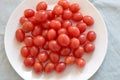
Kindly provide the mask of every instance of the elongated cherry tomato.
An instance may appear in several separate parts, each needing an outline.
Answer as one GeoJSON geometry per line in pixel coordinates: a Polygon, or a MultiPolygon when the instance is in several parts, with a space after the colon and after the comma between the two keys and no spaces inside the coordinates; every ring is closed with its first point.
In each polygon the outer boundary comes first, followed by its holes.
{"type": "Polygon", "coordinates": [[[26,46],[33,46],[33,38],[30,36],[26,36],[24,40],[26,46]]]}
{"type": "Polygon", "coordinates": [[[67,30],[64,28],[62,28],[58,30],[58,35],[63,34],[68,34],[67,30]]]}
{"type": "Polygon", "coordinates": [[[75,38],[72,38],[70,42],[70,47],[71,49],[75,49],[79,47],[80,44],[79,39],[75,38]]]}
{"type": "Polygon", "coordinates": [[[82,57],[84,53],[84,48],[81,46],[80,46],[75,50],[74,55],[77,59],[78,58],[82,57]]]}
{"type": "Polygon", "coordinates": [[[48,40],[52,40],[56,39],[57,35],[56,31],[54,29],[51,29],[47,32],[47,36],[48,40]]]}
{"type": "Polygon", "coordinates": [[[33,66],[35,61],[34,60],[32,57],[27,57],[29,58],[25,58],[24,63],[25,66],[28,67],[32,67],[33,66]]]}
{"type": "Polygon", "coordinates": [[[87,39],[86,40],[86,35],[85,34],[81,34],[79,37],[79,40],[81,45],[85,43],[87,39]]]}
{"type": "Polygon", "coordinates": [[[36,25],[38,26],[35,26],[34,30],[31,32],[32,36],[36,37],[37,36],[38,36],[42,34],[42,26],[40,25],[36,25]]]}
{"type": "Polygon", "coordinates": [[[82,20],[83,17],[81,12],[76,12],[78,13],[74,13],[72,19],[77,22],[82,20]]]}
{"type": "Polygon", "coordinates": [[[49,29],[50,27],[50,21],[45,21],[47,22],[42,23],[42,27],[45,29],[49,29]]]}
{"type": "Polygon", "coordinates": [[[30,9],[26,9],[24,12],[24,15],[26,18],[33,17],[35,13],[34,10],[30,9]]]}
{"type": "Polygon", "coordinates": [[[25,35],[25,34],[22,29],[17,29],[15,33],[15,38],[16,36],[17,41],[22,42],[24,41],[25,35]]]}
{"type": "Polygon", "coordinates": [[[24,22],[28,21],[28,19],[27,18],[23,16],[22,18],[21,16],[19,21],[22,26],[24,22]]]}
{"type": "Polygon", "coordinates": [[[29,56],[30,52],[29,54],[29,50],[27,46],[23,46],[21,49],[21,52],[20,50],[22,57],[24,57],[25,58],[29,56]]]}
{"type": "Polygon", "coordinates": [[[56,30],[59,30],[61,27],[61,22],[57,20],[52,20],[50,23],[50,27],[56,30]]]}
{"type": "Polygon", "coordinates": [[[58,16],[63,14],[63,10],[62,6],[58,5],[57,5],[53,8],[53,12],[56,16],[57,14],[58,16]]]}
{"type": "Polygon", "coordinates": [[[48,30],[44,30],[42,31],[42,35],[47,41],[48,37],[47,36],[48,30]]]}
{"type": "Polygon", "coordinates": [[[77,24],[76,27],[78,27],[80,31],[80,33],[86,32],[84,31],[87,29],[87,25],[83,22],[81,22],[77,24]]]}
{"type": "Polygon", "coordinates": [[[48,73],[52,72],[55,68],[55,64],[51,62],[48,62],[45,66],[45,72],[48,73]]]}
{"type": "Polygon", "coordinates": [[[48,42],[47,41],[43,47],[44,50],[49,50],[48,42]]]}
{"type": "Polygon", "coordinates": [[[30,53],[32,57],[36,58],[39,52],[39,48],[35,46],[32,46],[30,49],[30,53]]]}
{"type": "Polygon", "coordinates": [[[66,67],[66,64],[63,62],[58,63],[56,66],[56,70],[55,68],[56,72],[60,73],[64,71],[66,67]]]}
{"type": "Polygon", "coordinates": [[[86,62],[84,59],[85,58],[79,58],[77,59],[76,60],[76,64],[81,68],[83,68],[85,66],[86,62]]]}
{"type": "Polygon", "coordinates": [[[87,34],[87,39],[92,42],[93,41],[96,39],[96,33],[93,31],[89,31],[87,34]]]}
{"type": "Polygon", "coordinates": [[[92,26],[94,23],[94,19],[90,16],[86,15],[88,16],[84,16],[83,19],[83,20],[88,26],[92,26]]]}
{"type": "Polygon", "coordinates": [[[68,64],[74,64],[75,62],[75,57],[73,56],[67,56],[65,59],[65,63],[68,64]]]}
{"type": "Polygon", "coordinates": [[[47,3],[43,1],[42,1],[38,3],[36,7],[36,11],[42,10],[46,10],[47,8],[47,3]]]}
{"type": "Polygon", "coordinates": [[[62,17],[64,20],[68,20],[72,18],[72,12],[69,10],[64,10],[62,16],[62,17]]]}
{"type": "Polygon", "coordinates": [[[90,53],[92,53],[95,49],[95,45],[92,43],[86,43],[84,47],[85,52],[90,53]]]}
{"type": "Polygon", "coordinates": [[[33,41],[36,46],[43,46],[44,45],[46,41],[44,37],[40,36],[38,36],[34,38],[33,41]]]}
{"type": "Polygon", "coordinates": [[[51,61],[51,62],[56,63],[58,63],[60,59],[60,57],[58,53],[52,52],[49,54],[49,57],[51,61]]]}
{"type": "Polygon", "coordinates": [[[48,52],[47,51],[43,51],[44,52],[40,52],[38,55],[38,59],[40,62],[44,62],[48,60],[48,52]]]}
{"type": "Polygon", "coordinates": [[[64,8],[62,9],[68,9],[70,5],[70,3],[66,0],[59,0],[58,3],[60,5],[64,8]]]}
{"type": "Polygon", "coordinates": [[[78,12],[80,9],[80,8],[79,4],[75,3],[74,3],[70,5],[70,10],[74,13],[78,12]]]}
{"type": "Polygon", "coordinates": [[[36,73],[39,74],[43,72],[43,65],[40,63],[39,62],[35,62],[33,68],[36,73]]]}
{"type": "Polygon", "coordinates": [[[77,27],[73,27],[71,26],[69,27],[68,28],[68,32],[69,36],[74,37],[78,37],[80,34],[80,32],[78,28],[77,27]]]}
{"type": "Polygon", "coordinates": [[[69,56],[71,52],[71,49],[69,48],[63,48],[62,50],[61,48],[60,55],[63,56],[69,56]]]}
{"type": "Polygon", "coordinates": [[[55,15],[54,15],[52,10],[47,10],[46,12],[48,15],[48,19],[50,20],[54,19],[55,15]]]}
{"type": "Polygon", "coordinates": [[[34,25],[38,25],[39,23],[39,21],[37,21],[35,16],[31,17],[29,19],[30,23],[31,21],[34,25]]]}
{"type": "Polygon", "coordinates": [[[63,20],[62,27],[66,29],[71,26],[72,26],[72,22],[69,20],[65,20],[64,22],[63,20]]]}

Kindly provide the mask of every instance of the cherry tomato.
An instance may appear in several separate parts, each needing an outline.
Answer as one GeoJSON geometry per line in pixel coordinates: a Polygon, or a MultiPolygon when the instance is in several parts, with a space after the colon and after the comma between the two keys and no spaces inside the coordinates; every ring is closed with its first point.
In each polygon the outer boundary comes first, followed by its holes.
{"type": "Polygon", "coordinates": [[[39,52],[39,51],[38,47],[33,46],[30,48],[30,52],[31,56],[35,58],[36,56],[37,58],[37,56],[39,52]]]}
{"type": "Polygon", "coordinates": [[[74,64],[75,62],[75,57],[73,56],[67,56],[65,59],[65,63],[68,64],[74,64]]]}
{"type": "Polygon", "coordinates": [[[86,43],[84,47],[85,52],[90,53],[92,53],[95,49],[95,45],[92,43],[86,43]]]}
{"type": "Polygon", "coordinates": [[[34,38],[33,41],[36,46],[43,46],[45,43],[46,42],[44,37],[40,36],[38,36],[34,38]]]}
{"type": "Polygon", "coordinates": [[[35,26],[34,30],[31,32],[34,37],[38,36],[42,34],[42,30],[41,25],[36,25],[38,26],[35,26]]]}
{"type": "Polygon", "coordinates": [[[34,71],[38,74],[43,72],[43,65],[41,63],[37,62],[35,62],[33,67],[34,71]]]}
{"type": "Polygon", "coordinates": [[[96,39],[96,33],[93,31],[89,31],[87,34],[87,39],[92,42],[93,41],[96,39]]]}
{"type": "Polygon", "coordinates": [[[37,21],[35,16],[31,17],[29,19],[30,23],[31,21],[34,25],[38,25],[39,23],[39,21],[37,21]]]}
{"type": "Polygon", "coordinates": [[[56,5],[53,9],[53,14],[58,15],[58,16],[63,14],[63,10],[62,6],[58,5],[56,5]]]}
{"type": "Polygon", "coordinates": [[[49,57],[51,61],[51,62],[56,63],[58,63],[60,59],[60,57],[58,53],[52,52],[49,54],[49,57]]]}
{"type": "Polygon", "coordinates": [[[23,28],[22,27],[23,31],[27,33],[32,31],[34,29],[34,25],[29,21],[26,21],[25,23],[24,21],[23,28]]]}
{"type": "Polygon", "coordinates": [[[48,43],[47,41],[43,47],[44,50],[49,50],[48,43]]]}
{"type": "Polygon", "coordinates": [[[81,45],[85,43],[87,39],[86,40],[86,35],[85,34],[81,34],[79,37],[79,40],[81,45]]]}
{"type": "Polygon", "coordinates": [[[76,59],[76,64],[81,68],[83,68],[85,66],[86,62],[83,58],[78,58],[80,59],[76,59]]]}
{"type": "Polygon", "coordinates": [[[75,50],[74,55],[77,59],[78,58],[82,57],[82,56],[84,53],[84,48],[81,46],[80,46],[75,50]]]}
{"type": "Polygon", "coordinates": [[[86,32],[84,31],[87,29],[87,25],[83,22],[81,22],[77,24],[76,27],[78,27],[80,31],[80,33],[86,32]]]}
{"type": "Polygon", "coordinates": [[[50,23],[50,27],[56,30],[59,30],[61,27],[61,22],[57,20],[52,20],[50,23]]]}
{"type": "Polygon", "coordinates": [[[54,29],[50,29],[47,34],[47,36],[48,40],[52,40],[56,39],[57,35],[56,31],[54,29]]]}
{"type": "Polygon", "coordinates": [[[80,32],[78,28],[77,27],[73,27],[72,26],[68,27],[68,32],[71,37],[78,37],[80,34],[80,32]]]}
{"type": "Polygon", "coordinates": [[[41,10],[37,12],[36,12],[35,16],[37,21],[41,22],[45,22],[47,20],[48,16],[49,15],[45,12],[47,11],[41,10]]]}
{"type": "Polygon", "coordinates": [[[55,69],[56,71],[56,72],[60,73],[64,71],[66,67],[66,64],[63,62],[61,62],[57,64],[55,69]]]}
{"type": "Polygon", "coordinates": [[[70,5],[68,1],[66,0],[59,0],[58,3],[60,5],[64,8],[62,9],[68,9],[70,5]]]}
{"type": "Polygon", "coordinates": [[[65,47],[69,45],[70,43],[70,37],[69,39],[68,35],[64,34],[60,34],[57,39],[58,42],[61,46],[65,47]]]}
{"type": "Polygon", "coordinates": [[[60,35],[61,34],[67,34],[68,33],[66,29],[64,28],[62,28],[58,30],[58,34],[60,35]]]}
{"type": "Polygon", "coordinates": [[[71,49],[75,49],[79,47],[80,44],[79,39],[75,38],[72,38],[70,42],[70,47],[71,49]]]}
{"type": "Polygon", "coordinates": [[[50,27],[50,21],[45,21],[47,22],[42,23],[42,27],[45,29],[49,29],[50,27]]]}
{"type": "Polygon", "coordinates": [[[53,41],[49,41],[48,45],[50,50],[56,52],[58,52],[61,48],[59,44],[58,44],[56,40],[51,40],[53,41]]]}
{"type": "Polygon", "coordinates": [[[48,62],[45,66],[45,72],[48,73],[52,72],[55,68],[55,66],[52,62],[48,62]]]}
{"type": "Polygon", "coordinates": [[[33,38],[30,36],[26,36],[24,40],[26,46],[33,46],[33,38]]]}
{"type": "Polygon", "coordinates": [[[40,52],[38,55],[38,59],[40,62],[44,62],[48,60],[48,52],[47,51],[43,51],[44,52],[40,52]]]}
{"type": "Polygon", "coordinates": [[[80,9],[80,8],[79,4],[75,3],[74,3],[70,5],[70,10],[74,13],[78,12],[80,9]]]}
{"type": "Polygon", "coordinates": [[[47,3],[43,1],[42,1],[38,3],[36,7],[36,11],[45,10],[47,9],[47,3]]]}
{"type": "Polygon", "coordinates": [[[64,10],[62,16],[62,17],[64,20],[68,20],[72,18],[72,12],[69,10],[64,10]]]}
{"type": "Polygon", "coordinates": [[[22,42],[24,41],[25,35],[25,34],[22,29],[17,29],[15,33],[15,38],[16,36],[17,41],[22,42]]]}
{"type": "Polygon", "coordinates": [[[47,40],[48,39],[47,36],[48,30],[43,30],[42,32],[42,36],[47,40]]]}
{"type": "Polygon", "coordinates": [[[47,10],[46,12],[48,15],[48,19],[51,20],[56,16],[54,15],[52,10],[47,10]]]}
{"type": "Polygon", "coordinates": [[[55,17],[54,21],[55,20],[56,20],[62,23],[63,21],[64,20],[60,17],[55,17]]]}
{"type": "Polygon", "coordinates": [[[83,17],[81,12],[76,12],[78,13],[74,13],[72,19],[73,20],[77,22],[82,20],[83,17]]]}
{"type": "Polygon", "coordinates": [[[30,9],[26,9],[24,12],[24,16],[27,18],[34,16],[35,13],[34,10],[30,9]]]}
{"type": "Polygon", "coordinates": [[[26,59],[25,57],[24,64],[26,67],[32,67],[33,66],[35,61],[34,60],[32,57],[27,57],[26,59]]]}
{"type": "Polygon", "coordinates": [[[21,48],[21,52],[20,50],[22,57],[24,57],[25,58],[29,56],[29,50],[27,46],[24,46],[21,48]]]}
{"type": "Polygon", "coordinates": [[[85,22],[88,26],[92,26],[94,23],[94,19],[90,16],[84,16],[83,18],[83,22],[85,22]]]}
{"type": "Polygon", "coordinates": [[[28,21],[28,19],[27,18],[23,16],[22,18],[21,16],[19,21],[22,26],[24,22],[28,21]]]}
{"type": "Polygon", "coordinates": [[[72,26],[72,22],[69,20],[65,20],[67,21],[63,21],[62,26],[62,27],[66,29],[71,26],[72,26]]]}
{"type": "Polygon", "coordinates": [[[60,52],[61,56],[66,56],[70,55],[71,51],[71,49],[69,48],[63,48],[63,50],[62,48],[60,52]]]}

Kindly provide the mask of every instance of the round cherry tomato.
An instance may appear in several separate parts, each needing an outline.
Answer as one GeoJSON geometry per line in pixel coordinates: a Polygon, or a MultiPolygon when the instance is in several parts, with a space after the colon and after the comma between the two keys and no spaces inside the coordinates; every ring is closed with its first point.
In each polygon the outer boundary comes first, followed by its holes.
{"type": "Polygon", "coordinates": [[[57,20],[52,20],[50,23],[50,27],[56,30],[59,30],[61,27],[61,22],[57,20]]]}
{"type": "Polygon", "coordinates": [[[34,10],[30,9],[26,9],[24,12],[24,16],[27,18],[34,16],[35,13],[34,10]]]}
{"type": "Polygon", "coordinates": [[[48,40],[52,40],[56,39],[57,35],[56,31],[54,29],[50,29],[47,34],[47,36],[48,40]]]}
{"type": "Polygon", "coordinates": [[[90,53],[92,53],[95,49],[95,45],[92,43],[86,43],[84,47],[85,52],[90,53]]]}
{"type": "Polygon", "coordinates": [[[90,16],[85,16],[84,15],[83,20],[88,26],[92,26],[94,23],[94,19],[90,16]]]}
{"type": "Polygon", "coordinates": [[[52,72],[55,68],[55,66],[52,62],[48,62],[45,66],[45,72],[48,73],[52,72]]]}
{"type": "Polygon", "coordinates": [[[40,36],[38,36],[34,38],[33,41],[36,46],[43,46],[45,43],[46,42],[44,37],[40,36]]]}
{"type": "Polygon", "coordinates": [[[72,19],[77,22],[82,20],[83,17],[81,12],[76,12],[78,13],[74,13],[72,19]]]}
{"type": "Polygon", "coordinates": [[[62,46],[66,47],[67,46],[70,44],[70,37],[69,39],[68,35],[64,34],[60,34],[57,39],[58,43],[62,46]]]}
{"type": "Polygon", "coordinates": [[[42,1],[38,3],[36,7],[36,11],[45,10],[47,9],[47,3],[43,1],[42,1]]]}
{"type": "Polygon", "coordinates": [[[54,21],[55,20],[56,20],[62,23],[63,21],[61,17],[59,16],[60,17],[55,17],[54,21]]]}
{"type": "Polygon", "coordinates": [[[56,16],[57,14],[58,16],[63,14],[63,10],[62,6],[58,5],[57,5],[53,8],[53,12],[56,16]]]}
{"type": "Polygon", "coordinates": [[[75,50],[74,55],[77,59],[78,58],[82,57],[82,56],[84,53],[84,48],[81,46],[80,46],[75,50]]]}
{"type": "Polygon", "coordinates": [[[61,56],[66,56],[70,55],[71,51],[71,49],[69,48],[63,48],[63,50],[62,48],[60,52],[61,56]]]}
{"type": "Polygon", "coordinates": [[[35,16],[31,17],[29,19],[30,23],[31,21],[34,25],[38,25],[39,23],[39,21],[37,21],[35,16]]]}
{"type": "Polygon", "coordinates": [[[24,40],[26,46],[33,46],[33,38],[30,36],[26,36],[24,40]]]}
{"type": "Polygon", "coordinates": [[[79,47],[80,44],[79,39],[75,38],[72,38],[70,42],[70,47],[71,49],[75,49],[79,47]]]}
{"type": "Polygon", "coordinates": [[[59,0],[58,4],[62,6],[64,10],[65,9],[68,9],[70,5],[68,1],[66,0],[59,0]]]}
{"type": "Polygon", "coordinates": [[[65,59],[65,63],[68,64],[74,64],[75,62],[75,57],[73,56],[67,56],[65,59]]]}
{"type": "Polygon", "coordinates": [[[22,27],[23,31],[27,33],[32,31],[34,29],[34,25],[29,21],[26,21],[25,23],[24,21],[23,28],[22,27]]]}
{"type": "Polygon", "coordinates": [[[55,69],[56,71],[56,72],[60,73],[64,71],[66,67],[66,64],[63,62],[61,62],[57,64],[55,69]]]}
{"type": "Polygon", "coordinates": [[[19,21],[22,26],[24,22],[28,21],[28,19],[27,18],[23,16],[22,18],[21,16],[19,21]]]}
{"type": "Polygon", "coordinates": [[[92,42],[93,41],[96,39],[96,33],[93,31],[89,31],[87,34],[87,39],[92,42]]]}
{"type": "Polygon", "coordinates": [[[59,30],[58,31],[59,36],[61,34],[67,34],[67,30],[64,28],[62,28],[59,30]]]}
{"type": "Polygon", "coordinates": [[[31,32],[34,37],[38,36],[42,34],[42,30],[41,25],[36,25],[38,26],[35,26],[34,30],[31,32]]]}
{"type": "Polygon", "coordinates": [[[79,40],[81,45],[85,43],[87,39],[86,40],[86,35],[85,34],[81,34],[79,37],[79,40]]]}
{"type": "Polygon", "coordinates": [[[51,20],[56,16],[54,15],[52,10],[47,10],[46,12],[48,15],[48,19],[51,20]]]}
{"type": "Polygon", "coordinates": [[[22,29],[17,29],[15,33],[15,38],[16,36],[17,41],[22,42],[24,41],[25,35],[25,34],[22,29]]]}
{"type": "Polygon", "coordinates": [[[42,27],[45,29],[49,29],[50,27],[50,21],[45,21],[47,22],[42,23],[42,27]]]}
{"type": "Polygon", "coordinates": [[[36,56],[37,58],[37,56],[39,52],[39,51],[38,47],[33,46],[30,48],[30,52],[31,56],[35,58],[36,56]]]}
{"type": "Polygon", "coordinates": [[[47,41],[43,47],[44,50],[49,50],[48,43],[47,41]]]}
{"type": "Polygon", "coordinates": [[[35,62],[33,67],[34,71],[38,74],[43,72],[43,65],[41,63],[37,62],[35,62]]]}
{"type": "Polygon", "coordinates": [[[69,20],[65,20],[67,21],[63,21],[62,26],[62,27],[66,29],[71,26],[72,26],[72,22],[69,20]]]}
{"type": "Polygon", "coordinates": [[[71,19],[72,15],[72,12],[69,10],[64,10],[62,16],[62,17],[64,20],[68,20],[71,19]]]}
{"type": "Polygon", "coordinates": [[[35,61],[34,60],[32,57],[27,57],[26,59],[25,57],[24,64],[26,67],[32,67],[33,66],[35,61]]]}
{"type": "Polygon", "coordinates": [[[83,58],[78,58],[80,59],[76,59],[76,64],[81,68],[83,68],[85,66],[86,62],[83,58]]]}
{"type": "Polygon", "coordinates": [[[87,29],[87,25],[83,22],[81,22],[77,24],[76,27],[78,27],[80,31],[80,33],[86,32],[84,31],[87,29]]]}
{"type": "Polygon", "coordinates": [[[80,8],[79,4],[75,3],[74,3],[70,5],[70,10],[74,13],[78,12],[80,9],[80,8]]]}
{"type": "Polygon", "coordinates": [[[47,51],[43,51],[44,52],[40,52],[38,55],[38,59],[40,62],[44,62],[48,60],[48,52],[47,51]]]}
{"type": "Polygon", "coordinates": [[[20,50],[22,57],[24,57],[25,58],[29,56],[29,50],[27,46],[24,46],[21,48],[21,52],[20,50]]]}
{"type": "Polygon", "coordinates": [[[41,22],[45,22],[47,20],[48,16],[49,15],[45,12],[47,11],[41,10],[37,12],[36,12],[35,16],[37,21],[41,22]]]}
{"type": "Polygon", "coordinates": [[[49,55],[49,57],[51,61],[51,62],[55,63],[59,62],[60,58],[59,54],[54,52],[51,52],[49,55]]]}
{"type": "Polygon", "coordinates": [[[78,37],[80,34],[80,32],[78,28],[77,27],[73,27],[72,26],[68,27],[68,32],[71,37],[78,37]]]}
{"type": "Polygon", "coordinates": [[[47,40],[48,39],[47,36],[48,30],[43,30],[42,32],[42,36],[47,40]]]}

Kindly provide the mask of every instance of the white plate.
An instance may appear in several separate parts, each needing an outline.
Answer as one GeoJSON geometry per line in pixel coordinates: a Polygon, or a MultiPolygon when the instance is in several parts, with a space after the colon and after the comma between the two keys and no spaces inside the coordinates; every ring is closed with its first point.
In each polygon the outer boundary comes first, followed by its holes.
{"type": "MultiPolygon", "coordinates": [[[[56,72],[49,74],[48,75],[44,73],[39,75],[37,75],[30,69],[25,68],[23,65],[23,59],[20,55],[20,49],[23,44],[18,43],[15,38],[15,33],[16,29],[20,27],[19,22],[19,17],[23,15],[23,11],[28,8],[36,9],[35,8],[36,4],[41,0],[25,0],[16,8],[14,12],[11,16],[9,20],[6,28],[5,37],[5,47],[6,53],[10,63],[15,70],[23,79],[28,80],[86,80],[90,78],[98,69],[102,63],[106,53],[107,45],[107,31],[104,22],[101,17],[97,10],[95,8],[89,1],[85,0],[68,0],[71,2],[76,2],[80,4],[82,13],[85,15],[90,15],[94,18],[95,22],[94,26],[91,29],[95,31],[97,35],[97,38],[95,42],[96,47],[95,52],[91,55],[86,55],[84,56],[87,61],[87,63],[84,69],[80,69],[75,66],[75,65],[67,67],[67,69],[61,74],[56,74],[56,72]]],[[[45,0],[49,5],[50,3],[50,8],[57,3],[57,0],[45,0]]]]}

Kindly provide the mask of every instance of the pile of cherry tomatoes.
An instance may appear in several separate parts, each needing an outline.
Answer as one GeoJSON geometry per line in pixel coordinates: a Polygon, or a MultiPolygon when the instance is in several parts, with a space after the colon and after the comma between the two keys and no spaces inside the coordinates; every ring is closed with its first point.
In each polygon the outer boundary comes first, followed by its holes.
{"type": "Polygon", "coordinates": [[[90,54],[95,50],[95,46],[93,42],[96,38],[96,34],[94,31],[90,31],[86,32],[86,29],[90,28],[94,24],[94,20],[91,16],[87,15],[83,15],[80,11],[80,5],[76,3],[71,3],[66,0],[62,0],[58,1],[57,5],[55,5],[53,9],[47,11],[48,5],[46,2],[42,1],[38,3],[36,7],[36,11],[35,11],[32,9],[26,9],[24,12],[24,17],[23,15],[20,19],[20,23],[22,27],[16,30],[15,36],[18,42],[24,42],[25,46],[22,47],[20,51],[21,54],[24,59],[24,65],[27,67],[33,67],[34,71],[37,73],[39,73],[44,72],[49,73],[53,71],[60,73],[64,71],[67,65],[70,65],[75,64],[81,68],[85,66],[86,62],[84,58],[82,56],[85,54],[90,54]]]}

